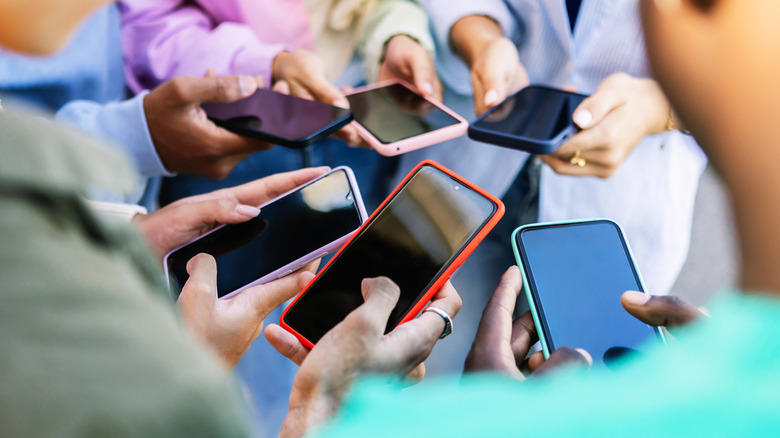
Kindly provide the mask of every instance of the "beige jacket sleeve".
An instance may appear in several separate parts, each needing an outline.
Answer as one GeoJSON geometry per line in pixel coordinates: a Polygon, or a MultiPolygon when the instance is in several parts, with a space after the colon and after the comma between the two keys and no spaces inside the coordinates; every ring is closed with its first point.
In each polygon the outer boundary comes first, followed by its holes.
{"type": "Polygon", "coordinates": [[[364,70],[367,83],[375,82],[377,78],[380,64],[383,57],[386,45],[392,37],[400,34],[407,35],[418,41],[433,57],[435,53],[433,38],[430,32],[428,18],[422,7],[412,0],[382,0],[367,19],[363,27],[357,53],[364,59],[364,70]]]}

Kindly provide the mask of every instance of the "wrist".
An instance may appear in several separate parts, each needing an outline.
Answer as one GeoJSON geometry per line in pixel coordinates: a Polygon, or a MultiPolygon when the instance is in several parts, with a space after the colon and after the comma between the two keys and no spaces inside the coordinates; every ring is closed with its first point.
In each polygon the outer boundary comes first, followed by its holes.
{"type": "Polygon", "coordinates": [[[464,17],[457,21],[452,27],[450,31],[450,43],[454,52],[471,68],[476,60],[485,50],[488,46],[496,41],[504,38],[504,35],[498,22],[488,16],[480,15],[473,15],[464,17]]]}
{"type": "Polygon", "coordinates": [[[294,388],[290,396],[290,402],[288,414],[283,423],[280,436],[284,438],[295,438],[303,436],[321,426],[337,412],[339,403],[336,397],[332,396],[328,396],[318,389],[314,389],[304,392],[298,391],[294,388]]]}

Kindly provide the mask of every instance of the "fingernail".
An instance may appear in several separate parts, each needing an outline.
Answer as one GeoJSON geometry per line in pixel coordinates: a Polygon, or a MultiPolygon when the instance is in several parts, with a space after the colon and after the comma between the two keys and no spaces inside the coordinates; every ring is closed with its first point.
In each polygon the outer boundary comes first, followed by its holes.
{"type": "Polygon", "coordinates": [[[484,101],[485,105],[490,105],[494,103],[498,100],[498,95],[497,91],[493,90],[489,90],[485,95],[484,97],[484,101]]]}
{"type": "Polygon", "coordinates": [[[245,216],[249,218],[254,218],[259,215],[261,211],[259,208],[247,205],[239,204],[234,211],[240,215],[245,216]]]}
{"type": "Polygon", "coordinates": [[[254,78],[250,76],[239,76],[239,87],[241,95],[245,97],[251,95],[255,90],[256,86],[256,82],[254,78]]]}
{"type": "Polygon", "coordinates": [[[333,105],[338,107],[345,108],[349,108],[349,102],[343,99],[338,99],[333,102],[333,105]]]}
{"type": "Polygon", "coordinates": [[[591,355],[585,350],[581,348],[576,348],[576,352],[577,351],[586,359],[590,366],[591,365],[593,364],[593,360],[591,355]]]}
{"type": "Polygon", "coordinates": [[[588,127],[592,121],[593,117],[590,111],[584,109],[576,112],[573,117],[573,121],[581,128],[584,129],[588,127]]]}
{"type": "Polygon", "coordinates": [[[635,306],[641,306],[647,303],[650,299],[652,295],[644,293],[633,291],[629,291],[624,293],[623,300],[635,306]]]}
{"type": "Polygon", "coordinates": [[[427,82],[422,85],[421,90],[426,95],[432,95],[433,93],[433,87],[431,83],[429,82],[427,82]]]}

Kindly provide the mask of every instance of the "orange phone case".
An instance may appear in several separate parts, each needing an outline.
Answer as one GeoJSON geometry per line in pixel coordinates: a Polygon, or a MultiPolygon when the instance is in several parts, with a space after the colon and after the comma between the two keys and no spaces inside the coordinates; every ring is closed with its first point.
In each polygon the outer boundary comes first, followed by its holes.
{"type": "Polygon", "coordinates": [[[494,213],[474,236],[458,253],[454,259],[443,270],[435,281],[405,316],[400,320],[399,325],[414,319],[423,309],[426,305],[477,247],[498,222],[504,214],[504,205],[498,198],[463,178],[435,161],[427,160],[418,164],[393,191],[340,249],[326,265],[312,280],[302,292],[297,295],[280,316],[280,326],[294,335],[308,348],[312,348],[314,344],[285,322],[286,315],[301,297],[308,291],[311,286],[330,266],[338,260],[342,252],[351,245],[352,241],[358,237],[367,226],[372,223],[375,218],[407,183],[416,172],[425,166],[431,166],[441,171],[493,202],[496,207],[494,213]]]}

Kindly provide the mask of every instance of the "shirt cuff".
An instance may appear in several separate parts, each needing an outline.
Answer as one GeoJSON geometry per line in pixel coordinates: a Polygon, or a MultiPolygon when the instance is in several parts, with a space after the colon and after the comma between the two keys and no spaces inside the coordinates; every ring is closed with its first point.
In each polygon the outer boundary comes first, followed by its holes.
{"type": "Polygon", "coordinates": [[[131,158],[141,176],[148,178],[160,176],[172,176],[173,174],[166,169],[158,156],[150,134],[143,106],[143,102],[148,92],[144,91],[133,98],[122,102],[114,102],[102,105],[94,102],[82,101],[74,101],[62,108],[56,115],[57,120],[81,130],[86,133],[119,145],[131,158]]]}

